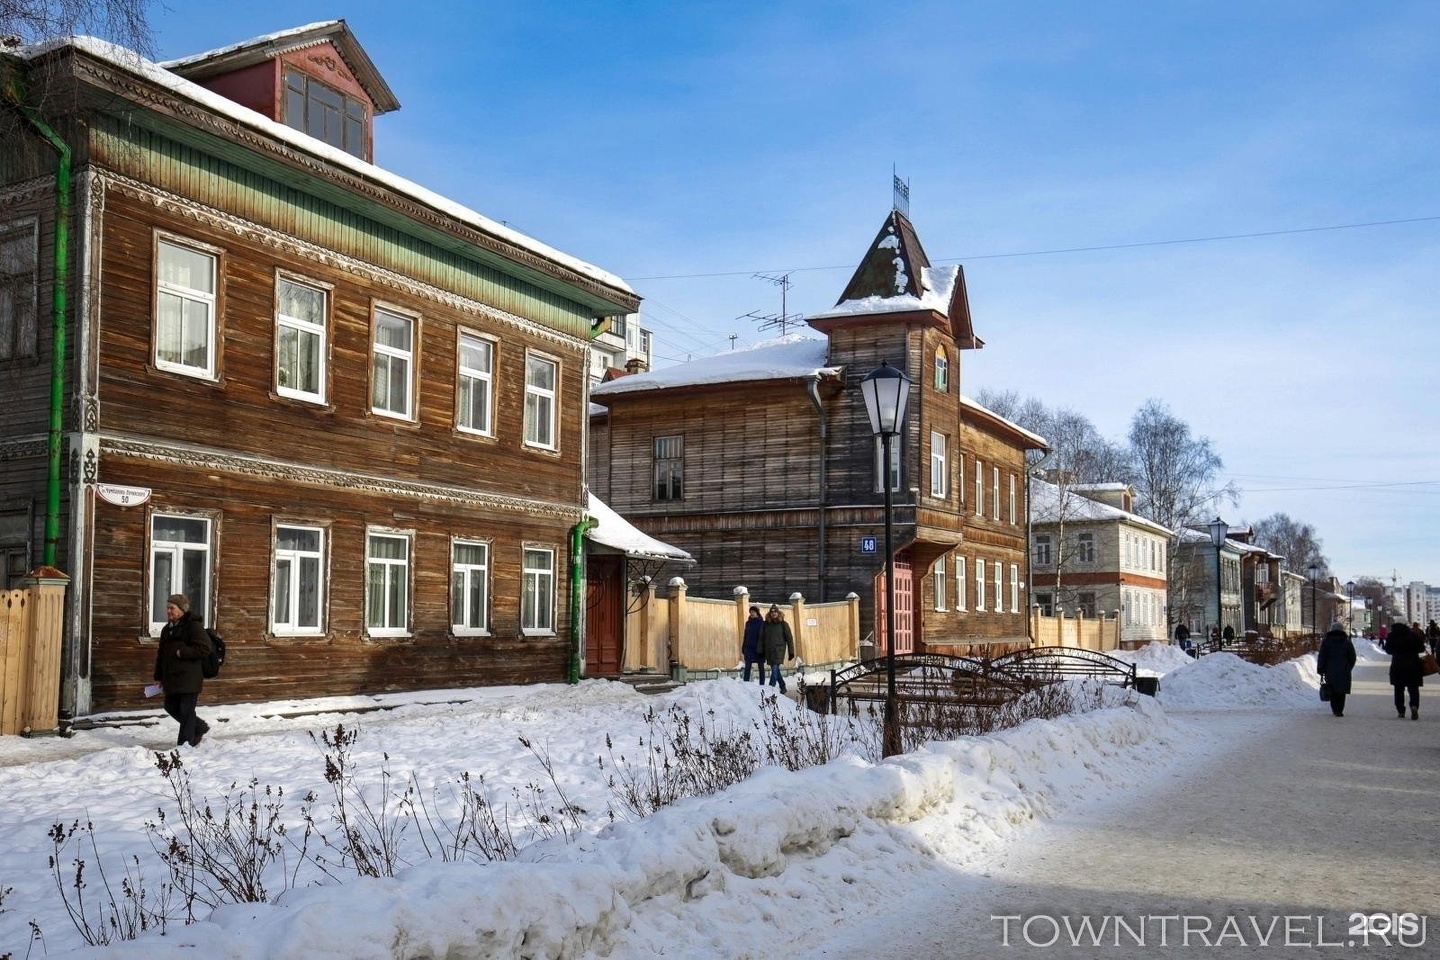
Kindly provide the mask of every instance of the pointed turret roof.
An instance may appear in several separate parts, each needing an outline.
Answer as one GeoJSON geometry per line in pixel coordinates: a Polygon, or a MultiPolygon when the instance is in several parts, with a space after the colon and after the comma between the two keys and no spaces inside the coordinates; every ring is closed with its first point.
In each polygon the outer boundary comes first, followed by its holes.
{"type": "Polygon", "coordinates": [[[892,209],[833,309],[808,317],[810,325],[825,333],[842,326],[882,323],[925,323],[949,327],[955,341],[961,348],[979,348],[984,343],[974,335],[962,267],[958,265],[932,266],[910,221],[899,210],[892,209]]]}

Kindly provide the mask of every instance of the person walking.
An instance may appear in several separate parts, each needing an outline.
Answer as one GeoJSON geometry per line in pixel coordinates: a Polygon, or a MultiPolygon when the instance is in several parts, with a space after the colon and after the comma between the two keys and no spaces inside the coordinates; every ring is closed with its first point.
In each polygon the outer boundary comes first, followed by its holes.
{"type": "Polygon", "coordinates": [[[1430,648],[1432,656],[1440,657],[1440,626],[1435,619],[1431,619],[1425,631],[1430,648]]]}
{"type": "Polygon", "coordinates": [[[762,652],[765,660],[770,666],[770,686],[777,686],[782,694],[786,694],[786,684],[781,672],[782,663],[794,657],[794,643],[791,628],[785,620],[778,604],[772,604],[762,628],[761,637],[762,652]]]}
{"type": "Polygon", "coordinates": [[[1352,641],[1347,632],[1338,622],[1331,625],[1320,644],[1317,661],[1317,671],[1330,691],[1330,706],[1335,717],[1342,717],[1346,698],[1350,691],[1352,674],[1356,659],[1356,652],[1352,641]]]}
{"type": "Polygon", "coordinates": [[[200,618],[190,613],[188,598],[182,594],[172,594],[167,601],[167,624],[161,631],[153,678],[162,684],[165,712],[180,723],[177,744],[197,747],[211,727],[196,715],[196,707],[204,682],[202,660],[212,651],[212,644],[200,618]]]}
{"type": "Polygon", "coordinates": [[[756,672],[759,684],[763,686],[765,682],[764,663],[761,647],[761,636],[764,620],[758,605],[750,605],[748,618],[744,626],[742,645],[742,655],[744,663],[742,680],[749,683],[753,664],[757,667],[756,672]]]}
{"type": "Polygon", "coordinates": [[[1423,651],[1423,636],[1400,621],[1391,626],[1385,646],[1390,655],[1389,681],[1394,688],[1394,699],[1398,717],[1403,719],[1405,715],[1405,696],[1408,691],[1411,720],[1418,720],[1419,688],[1424,684],[1420,656],[1423,651]]]}

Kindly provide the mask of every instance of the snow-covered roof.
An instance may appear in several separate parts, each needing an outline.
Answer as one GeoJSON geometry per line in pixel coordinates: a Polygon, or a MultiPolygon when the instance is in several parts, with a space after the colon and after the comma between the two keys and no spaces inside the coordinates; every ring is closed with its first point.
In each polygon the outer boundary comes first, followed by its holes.
{"type": "Polygon", "coordinates": [[[958,264],[921,268],[922,295],[918,297],[908,294],[887,297],[873,296],[843,301],[828,311],[808,315],[807,319],[813,320],[883,313],[929,310],[948,315],[953,294],[960,268],[958,264]]]}
{"type": "Polygon", "coordinates": [[[620,394],[696,385],[796,379],[839,374],[840,368],[828,365],[828,340],[801,334],[794,334],[745,349],[726,352],[658,370],[626,376],[594,386],[591,391],[592,398],[601,398],[620,394]]]}
{"type": "Polygon", "coordinates": [[[14,53],[24,59],[35,59],[67,45],[162,87],[173,94],[352,173],[371,180],[470,227],[532,253],[588,279],[634,296],[634,291],[618,276],[553,248],[414,183],[261,114],[183,78],[126,48],[95,37],[79,36],[48,41],[18,48],[14,53]]]}
{"type": "Polygon", "coordinates": [[[1016,432],[1035,444],[1036,448],[1047,450],[1051,448],[1049,442],[1042,437],[1030,431],[1016,423],[985,407],[969,397],[962,394],[960,399],[962,407],[967,407],[1005,424],[1016,432]]]}
{"type": "Polygon", "coordinates": [[[688,563],[695,563],[693,557],[687,552],[650,536],[637,529],[592,493],[589,497],[588,514],[599,524],[585,533],[586,537],[598,543],[621,551],[628,555],[646,559],[688,563]]]}
{"type": "MultiPolygon", "coordinates": [[[[1107,521],[1122,522],[1145,528],[1154,533],[1168,537],[1171,531],[1164,526],[1139,515],[1084,496],[1074,487],[1070,487],[1071,496],[1064,501],[1064,518],[1067,523],[1081,521],[1107,521]]],[[[1042,479],[1031,478],[1031,501],[1033,521],[1038,524],[1058,522],[1061,518],[1061,492],[1058,486],[1042,479]]]]}

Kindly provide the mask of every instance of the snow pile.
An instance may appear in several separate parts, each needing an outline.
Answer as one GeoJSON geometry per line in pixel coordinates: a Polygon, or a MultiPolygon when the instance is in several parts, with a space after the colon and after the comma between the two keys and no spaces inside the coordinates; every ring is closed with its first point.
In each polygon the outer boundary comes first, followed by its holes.
{"type": "Polygon", "coordinates": [[[1158,697],[1165,709],[1189,709],[1208,710],[1253,707],[1276,708],[1298,708],[1314,706],[1318,684],[1314,668],[1314,657],[1307,656],[1270,667],[1253,664],[1233,654],[1224,652],[1205,655],[1182,670],[1176,670],[1161,682],[1158,697]]]}
{"type": "MultiPolygon", "coordinates": [[[[484,865],[425,863],[405,869],[397,877],[291,890],[276,905],[224,905],[205,922],[104,949],[85,949],[55,956],[164,959],[214,955],[239,960],[364,960],[415,956],[538,957],[647,954],[688,943],[705,956],[765,956],[776,922],[797,932],[841,921],[859,891],[906,890],[920,876],[980,860],[1037,818],[1050,817],[1087,797],[1132,788],[1188,747],[1152,699],[1130,693],[1127,705],[1026,724],[997,734],[938,744],[875,765],[852,756],[795,773],[768,767],[722,794],[678,802],[642,822],[615,822],[572,843],[549,840],[523,850],[522,861],[484,865]]],[[[752,723],[761,712],[754,689],[733,680],[695,683],[654,704],[659,711],[675,701],[719,725],[752,723]]],[[[573,703],[543,721],[551,755],[558,758],[584,753],[598,718],[578,717],[573,703]]],[[[444,764],[450,747],[466,752],[471,735],[496,736],[488,716],[451,718],[456,736],[433,737],[432,758],[444,764]]],[[[576,783],[572,799],[599,812],[605,804],[576,783]]],[[[643,732],[643,703],[635,703],[629,732],[643,732]]],[[[266,755],[256,748],[246,764],[266,755]]]]}
{"type": "Polygon", "coordinates": [[[1162,677],[1174,671],[1193,665],[1196,661],[1177,646],[1158,642],[1151,642],[1137,651],[1110,651],[1109,654],[1123,661],[1135,664],[1140,675],[1162,677]]]}

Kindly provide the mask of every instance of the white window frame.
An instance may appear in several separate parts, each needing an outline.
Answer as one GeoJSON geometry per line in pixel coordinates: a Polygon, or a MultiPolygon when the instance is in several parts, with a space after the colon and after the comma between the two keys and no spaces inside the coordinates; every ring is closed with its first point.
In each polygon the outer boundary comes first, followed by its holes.
{"type": "Polygon", "coordinates": [[[1051,536],[1047,534],[1038,534],[1033,537],[1032,552],[1032,565],[1038,567],[1050,567],[1053,562],[1053,542],[1051,536]]]}
{"type": "Polygon", "coordinates": [[[977,557],[975,561],[976,600],[975,607],[977,612],[984,612],[986,601],[986,563],[984,559],[977,557]]]}
{"type": "Polygon", "coordinates": [[[998,466],[992,466],[992,519],[996,521],[1000,521],[1000,472],[998,466]]]}
{"type": "Polygon", "coordinates": [[[218,313],[221,259],[221,250],[207,245],[157,232],[154,239],[154,271],[155,301],[153,361],[157,369],[184,375],[212,380],[216,379],[218,342],[218,313]],[[210,261],[210,292],[162,280],[162,259],[166,248],[175,248],[210,261]],[[205,309],[205,362],[202,367],[183,362],[185,325],[184,304],[202,304],[205,309]],[[173,297],[181,302],[180,328],[176,333],[180,343],[180,360],[164,359],[161,355],[163,337],[160,305],[162,297],[173,297]]]}
{"type": "Polygon", "coordinates": [[[217,516],[183,511],[154,511],[148,517],[147,532],[149,564],[147,574],[147,588],[148,632],[151,637],[158,637],[168,620],[164,598],[176,593],[187,593],[184,584],[184,566],[187,553],[200,555],[203,566],[202,582],[205,590],[204,598],[191,597],[192,611],[208,624],[212,623],[214,551],[217,516]],[[155,535],[157,521],[165,518],[204,524],[204,541],[158,540],[155,535]],[[158,567],[157,556],[163,553],[169,556],[171,576],[169,584],[157,584],[158,567]]]}
{"type": "Polygon", "coordinates": [[[329,341],[328,332],[331,298],[331,289],[326,285],[284,273],[277,273],[275,285],[275,308],[276,328],[275,353],[275,381],[277,394],[288,398],[322,404],[326,403],[329,341]],[[286,329],[295,331],[298,343],[303,343],[307,336],[318,339],[316,365],[318,386],[315,392],[281,384],[281,341],[286,329]],[[320,294],[322,298],[322,319],[318,324],[313,321],[284,314],[281,308],[283,301],[281,290],[283,284],[306,288],[320,294]]]}
{"type": "Polygon", "coordinates": [[[1076,562],[1084,564],[1092,564],[1096,562],[1096,546],[1094,532],[1083,531],[1076,534],[1076,562]]]}
{"type": "Polygon", "coordinates": [[[965,486],[964,460],[963,451],[957,449],[957,455],[955,459],[957,464],[957,491],[959,503],[962,511],[965,505],[965,497],[966,493],[965,486]]]}
{"type": "Polygon", "coordinates": [[[975,516],[984,518],[984,493],[983,470],[983,461],[977,458],[975,462],[975,516]]]}
{"type": "Polygon", "coordinates": [[[1010,613],[1019,613],[1019,585],[1020,581],[1018,564],[1011,563],[1009,566],[1010,574],[1010,613]]]}
{"type": "Polygon", "coordinates": [[[522,438],[525,446],[547,450],[558,450],[558,413],[561,367],[560,361],[553,357],[527,350],[525,361],[525,383],[522,438]],[[548,365],[552,372],[554,387],[547,388],[532,382],[532,366],[536,363],[548,365]],[[543,437],[539,431],[542,426],[548,433],[543,437]]]}
{"type": "Polygon", "coordinates": [[[993,612],[1004,612],[1004,592],[1003,588],[1004,578],[1004,571],[1002,562],[998,560],[993,562],[994,580],[994,603],[993,612]]]}
{"type": "MultiPolygon", "coordinates": [[[[902,487],[901,464],[901,440],[898,435],[891,438],[890,444],[891,454],[891,475],[892,480],[891,493],[899,492],[902,487]]],[[[881,437],[875,435],[873,464],[874,472],[874,492],[883,493],[882,466],[883,446],[881,437]]]]}
{"type": "Polygon", "coordinates": [[[522,545],[522,571],[520,604],[521,614],[521,632],[523,636],[555,636],[556,575],[555,568],[556,552],[553,547],[531,544],[522,545]],[[528,613],[526,597],[533,592],[539,600],[528,613]],[[548,557],[548,566],[535,565],[531,561],[541,556],[548,557]],[[535,614],[545,619],[534,619],[535,614]]]}
{"type": "Polygon", "coordinates": [[[966,558],[958,555],[955,559],[956,601],[956,611],[967,611],[966,596],[968,585],[966,581],[966,558]]]}
{"type": "Polygon", "coordinates": [[[456,636],[489,636],[489,610],[491,598],[490,562],[492,547],[489,541],[470,538],[453,538],[451,542],[451,575],[450,616],[452,633],[456,636]],[[461,562],[457,557],[457,548],[480,548],[483,552],[483,560],[479,562],[461,562]],[[472,609],[470,601],[477,589],[480,595],[479,624],[469,622],[469,615],[472,609]],[[456,614],[458,609],[464,609],[458,620],[456,614]],[[463,608],[457,607],[463,599],[463,608]]]}
{"type": "Polygon", "coordinates": [[[932,497],[943,499],[948,498],[948,457],[947,453],[948,439],[945,435],[937,431],[931,431],[930,437],[931,455],[930,453],[931,487],[930,492],[932,497]]]}
{"type": "Polygon", "coordinates": [[[328,568],[326,559],[328,531],[322,526],[301,521],[277,520],[272,530],[272,550],[269,616],[271,633],[276,636],[318,636],[325,634],[328,568]],[[316,575],[316,623],[312,625],[296,624],[301,588],[303,561],[308,558],[315,561],[316,575]],[[305,531],[316,534],[318,545],[316,550],[289,549],[280,547],[280,533],[282,529],[305,531]],[[277,619],[276,606],[279,597],[278,584],[281,561],[289,562],[288,586],[291,609],[288,621],[277,619]]]}
{"type": "Polygon", "coordinates": [[[416,408],[416,375],[420,325],[420,316],[377,302],[372,308],[370,387],[370,410],[374,415],[414,422],[416,408]],[[381,315],[408,323],[409,349],[404,349],[380,343],[379,337],[381,315]],[[379,405],[376,395],[380,380],[375,369],[383,358],[389,375],[385,380],[388,390],[385,406],[379,405]],[[403,375],[398,382],[403,385],[404,395],[403,409],[394,409],[394,392],[397,381],[394,374],[397,363],[403,366],[403,375]]]}
{"type": "Polygon", "coordinates": [[[944,556],[940,556],[934,562],[932,569],[932,575],[934,595],[934,610],[942,612],[948,610],[947,599],[948,575],[944,556]]]}
{"type": "Polygon", "coordinates": [[[943,393],[948,393],[949,380],[948,373],[948,356],[943,347],[938,347],[935,354],[933,385],[936,390],[943,393]]]}
{"type": "Polygon", "coordinates": [[[408,637],[410,633],[410,617],[413,606],[413,565],[414,531],[372,526],[366,528],[365,552],[364,619],[366,634],[372,637],[408,637]],[[385,570],[385,587],[389,588],[393,581],[402,587],[399,611],[388,610],[388,588],[383,623],[378,625],[372,622],[371,616],[373,572],[376,565],[385,570]],[[372,543],[377,540],[391,540],[403,542],[405,546],[403,558],[374,557],[371,552],[372,543]]]}
{"type": "Polygon", "coordinates": [[[494,435],[494,373],[499,345],[494,338],[469,331],[460,330],[457,339],[456,426],[460,432],[489,437],[494,435]],[[476,390],[484,399],[484,423],[479,425],[467,423],[469,412],[461,402],[464,395],[461,387],[468,383],[473,397],[476,390]],[[485,369],[467,366],[464,357],[467,341],[488,348],[489,368],[485,369]]]}
{"type": "Polygon", "coordinates": [[[1009,522],[1013,525],[1018,524],[1017,515],[1017,479],[1015,473],[1009,474],[1009,522]]]}

